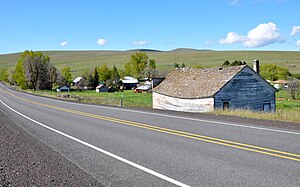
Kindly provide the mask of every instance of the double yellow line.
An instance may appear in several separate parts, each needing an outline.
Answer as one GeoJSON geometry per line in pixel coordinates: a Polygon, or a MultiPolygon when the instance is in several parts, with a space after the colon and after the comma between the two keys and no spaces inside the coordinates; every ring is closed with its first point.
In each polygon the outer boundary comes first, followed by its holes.
{"type": "Polygon", "coordinates": [[[60,111],[92,118],[97,119],[108,121],[112,122],[126,125],[145,129],[163,133],[174,135],[187,138],[206,142],[225,146],[253,152],[259,153],[272,156],[300,162],[300,155],[298,154],[291,153],[273,149],[252,145],[238,142],[221,139],[187,132],[156,126],[125,120],[94,114],[78,111],[60,107],[50,105],[37,102],[27,99],[19,97],[13,94],[3,90],[0,87],[0,91],[1,91],[10,95],[18,99],[32,104],[41,106],[49,108],[60,111]]]}

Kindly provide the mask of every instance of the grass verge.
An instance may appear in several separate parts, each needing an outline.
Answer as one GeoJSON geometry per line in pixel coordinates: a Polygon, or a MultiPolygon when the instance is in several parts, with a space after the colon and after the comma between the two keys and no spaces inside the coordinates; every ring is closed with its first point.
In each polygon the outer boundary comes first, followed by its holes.
{"type": "Polygon", "coordinates": [[[283,110],[278,110],[275,112],[269,113],[259,112],[255,112],[248,110],[243,109],[227,110],[220,110],[218,109],[211,113],[215,114],[226,115],[243,117],[250,118],[260,119],[277,121],[290,122],[296,123],[300,123],[300,111],[291,110],[287,109],[283,110]]]}
{"type": "Polygon", "coordinates": [[[292,100],[290,96],[286,90],[280,90],[280,91],[276,93],[276,111],[271,113],[257,112],[252,111],[243,109],[225,110],[225,111],[219,109],[212,112],[214,114],[227,115],[244,117],[251,118],[269,120],[281,121],[286,122],[300,123],[300,95],[296,100],[292,100]]]}

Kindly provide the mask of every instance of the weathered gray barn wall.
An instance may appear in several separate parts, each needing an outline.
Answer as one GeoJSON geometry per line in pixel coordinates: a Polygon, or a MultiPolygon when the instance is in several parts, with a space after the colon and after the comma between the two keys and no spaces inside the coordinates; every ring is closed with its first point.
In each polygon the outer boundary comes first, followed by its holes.
{"type": "Polygon", "coordinates": [[[221,89],[214,95],[215,101],[215,105],[214,103],[215,108],[223,108],[224,102],[228,102],[231,109],[238,108],[245,108],[253,110],[264,111],[275,111],[275,89],[271,89],[273,88],[256,73],[250,68],[246,67],[240,72],[232,79],[221,89]]]}
{"type": "Polygon", "coordinates": [[[213,111],[214,103],[214,98],[192,99],[176,98],[153,92],[153,108],[156,109],[173,110],[177,111],[192,112],[208,112],[213,111]]]}

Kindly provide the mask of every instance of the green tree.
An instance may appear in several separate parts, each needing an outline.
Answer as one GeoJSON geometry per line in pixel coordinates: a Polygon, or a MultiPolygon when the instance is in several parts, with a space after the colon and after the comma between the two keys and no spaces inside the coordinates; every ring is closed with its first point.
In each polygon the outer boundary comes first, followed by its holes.
{"type": "Polygon", "coordinates": [[[174,68],[179,68],[181,66],[177,63],[174,63],[174,68]]]}
{"type": "Polygon", "coordinates": [[[227,67],[231,65],[229,61],[230,60],[226,60],[222,65],[222,67],[227,67]]]}
{"type": "Polygon", "coordinates": [[[122,78],[126,76],[125,70],[123,69],[119,69],[118,72],[120,78],[122,78]]]}
{"type": "Polygon", "coordinates": [[[92,85],[93,89],[97,89],[96,88],[99,84],[99,76],[97,68],[95,66],[94,70],[93,83],[92,85]]]}
{"type": "Polygon", "coordinates": [[[111,71],[109,67],[105,64],[102,65],[102,66],[98,68],[99,78],[99,80],[105,83],[107,80],[111,79],[111,71]]]}
{"type": "Polygon", "coordinates": [[[149,58],[147,54],[143,52],[136,52],[135,54],[131,55],[130,61],[125,64],[125,71],[127,75],[130,75],[138,79],[143,77],[144,75],[144,71],[147,66],[149,58]]]}
{"type": "Polygon", "coordinates": [[[83,71],[82,76],[83,80],[84,78],[84,86],[88,87],[89,89],[93,88],[94,81],[94,77],[93,74],[92,69],[87,68],[83,71]]]}
{"type": "Polygon", "coordinates": [[[150,78],[153,79],[156,75],[157,71],[156,70],[156,60],[154,59],[150,59],[149,62],[149,64],[147,68],[147,75],[146,75],[148,78],[149,80],[150,78]]]}
{"type": "Polygon", "coordinates": [[[292,74],[288,71],[288,69],[274,65],[275,64],[265,64],[267,65],[262,65],[260,69],[260,75],[266,79],[269,80],[273,81],[281,79],[287,80],[292,74]]]}
{"type": "Polygon", "coordinates": [[[15,81],[17,85],[21,87],[21,89],[25,89],[28,88],[28,87],[25,80],[25,75],[23,67],[23,61],[21,58],[16,65],[15,70],[15,74],[14,72],[13,78],[15,81]]]}
{"type": "Polygon", "coordinates": [[[48,73],[49,87],[47,87],[51,90],[52,90],[53,84],[57,82],[58,80],[58,76],[59,74],[57,69],[56,66],[55,68],[53,64],[49,63],[48,66],[48,73]]]}
{"type": "Polygon", "coordinates": [[[48,68],[50,61],[50,57],[46,56],[45,56],[40,52],[29,51],[25,51],[22,56],[23,63],[23,67],[25,74],[25,79],[30,88],[35,89],[33,90],[40,89],[46,89],[47,86],[49,82],[47,72],[48,72],[48,68]]]}
{"type": "Polygon", "coordinates": [[[8,68],[6,72],[8,76],[8,81],[10,84],[11,85],[15,85],[16,83],[14,79],[15,69],[14,67],[9,67],[11,68],[8,68]]]}
{"type": "Polygon", "coordinates": [[[182,63],[181,66],[181,68],[185,68],[186,67],[185,63],[182,63]]]}
{"type": "Polygon", "coordinates": [[[115,88],[120,79],[120,76],[118,70],[116,66],[113,66],[111,73],[112,83],[115,88]]]}
{"type": "Polygon", "coordinates": [[[22,53],[22,54],[20,59],[16,66],[15,73],[16,74],[14,78],[18,85],[19,85],[24,88],[28,88],[36,90],[44,89],[48,89],[50,84],[49,85],[49,81],[48,70],[51,64],[50,61],[50,57],[44,55],[40,52],[29,51],[27,50],[22,53]]]}
{"type": "Polygon", "coordinates": [[[243,62],[239,60],[236,60],[229,65],[231,66],[237,66],[246,65],[246,63],[244,60],[243,62]]]}
{"type": "Polygon", "coordinates": [[[8,69],[7,68],[3,68],[2,70],[1,68],[0,74],[0,78],[2,81],[9,82],[9,78],[8,69]]]}
{"type": "Polygon", "coordinates": [[[122,77],[127,76],[133,76],[133,72],[132,67],[130,62],[126,62],[128,63],[125,63],[124,68],[124,76],[122,77]]]}
{"type": "Polygon", "coordinates": [[[70,67],[63,67],[61,70],[61,83],[65,85],[70,86],[72,82],[72,76],[70,67]]]}

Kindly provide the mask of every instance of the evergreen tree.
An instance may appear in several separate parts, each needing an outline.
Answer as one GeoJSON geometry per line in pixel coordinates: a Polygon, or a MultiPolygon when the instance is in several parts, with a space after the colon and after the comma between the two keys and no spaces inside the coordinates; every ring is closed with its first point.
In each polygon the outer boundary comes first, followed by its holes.
{"type": "Polygon", "coordinates": [[[222,67],[226,67],[230,66],[230,64],[229,60],[226,60],[222,65],[222,67]]]}
{"type": "Polygon", "coordinates": [[[99,76],[96,66],[94,69],[94,74],[92,87],[95,89],[99,84],[99,76]]]}

